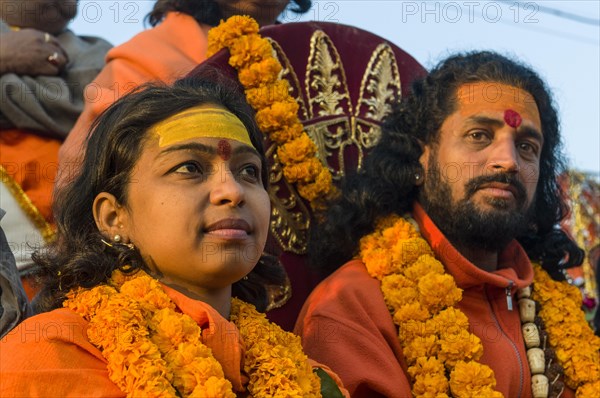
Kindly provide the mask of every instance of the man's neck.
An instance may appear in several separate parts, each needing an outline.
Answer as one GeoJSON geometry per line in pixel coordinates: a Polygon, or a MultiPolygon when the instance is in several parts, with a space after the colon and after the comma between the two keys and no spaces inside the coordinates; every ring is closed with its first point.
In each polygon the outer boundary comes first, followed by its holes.
{"type": "Polygon", "coordinates": [[[463,246],[452,241],[451,240],[452,245],[468,260],[473,264],[484,271],[491,272],[498,270],[498,251],[490,251],[479,249],[473,249],[469,247],[463,246]]]}

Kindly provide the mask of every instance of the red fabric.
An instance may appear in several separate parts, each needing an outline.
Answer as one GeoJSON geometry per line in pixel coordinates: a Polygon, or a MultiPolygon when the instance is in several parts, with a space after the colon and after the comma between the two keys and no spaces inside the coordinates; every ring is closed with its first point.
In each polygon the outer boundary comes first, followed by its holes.
{"type": "MultiPolygon", "coordinates": [[[[397,330],[385,305],[378,281],[368,275],[363,263],[359,260],[353,260],[344,265],[318,286],[311,295],[302,310],[295,329],[297,333],[302,335],[303,344],[308,355],[331,367],[341,378],[353,397],[374,397],[403,398],[412,396],[401,348],[398,341],[397,330]]],[[[510,279],[514,283],[512,292],[531,283],[533,276],[532,267],[524,251],[515,240],[501,253],[499,270],[491,273],[483,271],[461,256],[417,203],[413,214],[424,236],[449,273],[453,275],[459,287],[463,289],[463,298],[458,306],[469,318],[471,331],[481,339],[485,352],[480,361],[494,369],[497,382],[497,389],[507,397],[531,398],[531,377],[527,361],[516,300],[512,300],[514,311],[507,310],[506,288],[510,279]]],[[[565,398],[575,396],[570,390],[561,395],[565,398]]]]}
{"type": "Polygon", "coordinates": [[[59,181],[70,178],[77,170],[85,139],[93,121],[98,115],[119,98],[136,87],[146,82],[159,81],[170,83],[184,76],[198,64],[206,59],[208,26],[199,25],[194,18],[186,14],[170,12],[157,27],[142,32],[123,44],[112,49],[108,52],[105,66],[95,80],[86,87],[84,110],[62,146],[59,153],[61,171],[59,181]]]}

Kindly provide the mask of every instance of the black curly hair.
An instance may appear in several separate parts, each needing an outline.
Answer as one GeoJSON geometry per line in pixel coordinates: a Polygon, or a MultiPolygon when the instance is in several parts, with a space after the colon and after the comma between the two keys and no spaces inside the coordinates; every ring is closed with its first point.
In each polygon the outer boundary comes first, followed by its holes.
{"type": "Polygon", "coordinates": [[[517,238],[532,259],[539,261],[557,280],[563,277],[560,269],[582,263],[583,251],[556,225],[569,211],[556,177],[566,168],[562,155],[557,112],[549,90],[541,78],[530,68],[497,53],[484,51],[458,54],[444,60],[425,77],[413,83],[411,93],[404,97],[384,123],[381,139],[366,159],[363,169],[344,181],[341,196],[330,206],[321,223],[312,230],[309,253],[311,263],[326,276],[357,254],[357,243],[360,238],[373,230],[375,220],[393,213],[402,214],[411,210],[420,190],[414,183],[414,173],[423,172],[419,159],[423,151],[421,144],[437,143],[442,122],[456,110],[455,98],[458,87],[466,83],[491,82],[504,84],[522,89],[533,96],[539,111],[544,139],[540,162],[540,171],[535,200],[534,227],[524,235],[517,238]]]}
{"type": "MultiPolygon", "coordinates": [[[[262,135],[255,121],[253,112],[236,86],[216,71],[207,71],[202,75],[182,79],[169,86],[153,83],[144,85],[115,102],[97,119],[88,138],[85,155],[80,174],[70,182],[59,188],[55,196],[53,210],[57,227],[57,240],[41,252],[35,253],[33,258],[38,268],[43,288],[34,301],[36,312],[45,311],[60,307],[69,291],[77,287],[90,288],[107,282],[115,268],[126,272],[135,272],[139,269],[149,271],[139,252],[120,245],[106,246],[93,218],[92,207],[95,197],[101,192],[109,192],[123,205],[127,204],[127,189],[132,171],[140,156],[149,128],[158,122],[189,108],[206,103],[221,105],[237,116],[247,129],[252,143],[261,156],[263,184],[266,190],[268,183],[266,161],[262,144],[262,135]]],[[[232,294],[264,310],[268,303],[267,285],[282,285],[287,277],[276,259],[270,256],[263,256],[248,277],[233,284],[232,294]]]]}
{"type": "MultiPolygon", "coordinates": [[[[216,1],[212,0],[157,0],[153,9],[146,17],[151,26],[155,26],[162,21],[168,12],[176,11],[190,15],[198,22],[211,26],[217,26],[223,17],[222,13],[216,1]]],[[[291,0],[296,5],[290,9],[293,12],[301,14],[306,12],[312,7],[312,0],[291,0]]]]}

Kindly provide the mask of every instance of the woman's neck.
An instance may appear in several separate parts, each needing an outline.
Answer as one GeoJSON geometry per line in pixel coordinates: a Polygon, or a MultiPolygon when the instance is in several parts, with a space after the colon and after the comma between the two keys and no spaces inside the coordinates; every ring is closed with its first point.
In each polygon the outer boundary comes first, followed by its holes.
{"type": "Polygon", "coordinates": [[[231,286],[217,289],[200,289],[196,287],[187,287],[177,283],[168,281],[163,279],[159,279],[162,283],[192,299],[204,302],[208,304],[216,310],[222,316],[226,319],[229,319],[231,307],[231,286]]]}

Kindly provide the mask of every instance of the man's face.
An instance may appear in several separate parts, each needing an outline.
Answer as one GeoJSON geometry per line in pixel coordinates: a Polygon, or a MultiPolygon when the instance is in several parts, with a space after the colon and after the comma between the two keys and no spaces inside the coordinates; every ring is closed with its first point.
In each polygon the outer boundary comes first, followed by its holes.
{"type": "Polygon", "coordinates": [[[543,145],[540,116],[534,100],[530,94],[515,87],[493,82],[480,82],[459,86],[456,95],[456,110],[443,123],[439,133],[438,142],[426,145],[421,160],[426,176],[419,200],[432,219],[452,243],[468,247],[498,250],[527,229],[530,220],[539,174],[540,157],[543,145]]]}

